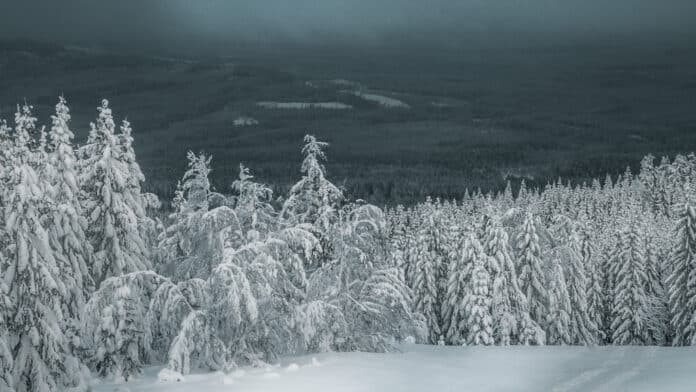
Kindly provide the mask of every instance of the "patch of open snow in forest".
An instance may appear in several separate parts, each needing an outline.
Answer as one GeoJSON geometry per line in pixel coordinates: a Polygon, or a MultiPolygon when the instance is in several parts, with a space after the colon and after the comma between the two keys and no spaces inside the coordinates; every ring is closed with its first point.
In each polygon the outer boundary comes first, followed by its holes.
{"type": "Polygon", "coordinates": [[[243,116],[238,118],[233,121],[233,125],[236,127],[240,127],[258,125],[259,123],[256,119],[249,117],[245,117],[243,116]]]}
{"type": "MultiPolygon", "coordinates": [[[[331,353],[309,356],[288,358],[277,370],[294,369],[293,371],[271,371],[261,368],[251,368],[222,377],[217,373],[187,375],[182,382],[160,382],[157,378],[158,368],[150,368],[136,380],[125,385],[133,392],[228,392],[326,392],[396,391],[401,392],[471,391],[480,392],[490,391],[569,392],[573,391],[690,392],[696,390],[696,348],[630,347],[561,347],[557,346],[535,347],[446,347],[415,345],[404,345],[401,353],[378,354],[366,353],[331,353]]],[[[125,386],[103,382],[95,385],[95,392],[112,392],[125,386]]]]}
{"type": "Polygon", "coordinates": [[[265,101],[263,102],[257,102],[258,106],[268,109],[326,109],[339,110],[352,109],[352,106],[339,102],[320,102],[316,103],[300,102],[271,102],[265,101]]]}
{"type": "Polygon", "coordinates": [[[409,105],[404,102],[397,99],[381,95],[369,93],[356,92],[352,93],[364,100],[376,103],[384,107],[389,108],[398,108],[409,109],[411,105],[409,105]]]}

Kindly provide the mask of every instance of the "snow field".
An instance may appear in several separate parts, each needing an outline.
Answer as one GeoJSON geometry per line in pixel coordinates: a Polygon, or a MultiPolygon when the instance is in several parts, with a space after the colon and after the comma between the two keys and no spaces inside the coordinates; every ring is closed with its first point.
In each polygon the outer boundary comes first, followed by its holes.
{"type": "MultiPolygon", "coordinates": [[[[402,346],[402,353],[375,354],[371,353],[333,353],[291,358],[275,366],[238,370],[227,375],[220,373],[188,375],[183,382],[158,382],[155,376],[156,369],[148,369],[137,381],[127,385],[131,392],[189,392],[193,391],[218,392],[300,392],[367,392],[376,391],[421,392],[470,391],[483,392],[512,391],[593,392],[610,391],[653,392],[693,392],[696,388],[696,348],[636,347],[525,347],[521,346],[501,347],[445,347],[418,345],[402,346]]],[[[104,383],[96,387],[96,392],[110,392],[125,386],[104,383]]]]}

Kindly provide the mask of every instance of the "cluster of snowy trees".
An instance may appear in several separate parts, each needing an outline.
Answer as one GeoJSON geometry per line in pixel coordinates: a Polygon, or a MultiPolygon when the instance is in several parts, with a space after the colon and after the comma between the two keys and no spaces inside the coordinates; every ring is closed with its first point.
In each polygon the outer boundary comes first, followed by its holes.
{"type": "Polygon", "coordinates": [[[60,97],[50,128],[39,127],[30,106],[18,106],[13,125],[0,121],[0,391],[88,391],[90,375],[129,380],[147,364],[162,364],[183,375],[195,369],[227,371],[241,365],[260,365],[283,355],[332,350],[386,351],[408,335],[430,344],[504,345],[515,344],[661,344],[690,345],[696,343],[696,206],[691,200],[696,172],[696,156],[678,156],[673,162],[645,157],[637,177],[628,171],[613,183],[611,178],[585,186],[551,184],[543,191],[521,188],[515,197],[510,189],[499,195],[469,194],[459,201],[431,201],[385,211],[361,201],[352,202],[327,179],[323,164],[327,144],[306,135],[299,180],[284,197],[276,197],[268,186],[255,181],[248,167],[241,165],[225,192],[216,192],[210,182],[211,156],[191,153],[167,218],[154,218],[161,206],[157,196],[143,192],[144,177],[134,154],[132,131],[127,120],[117,126],[107,101],[103,101],[84,145],[75,146],[67,103],[60,97]]]}
{"type": "Polygon", "coordinates": [[[179,184],[170,216],[163,222],[152,217],[161,204],[156,196],[142,192],[144,177],[135,157],[131,127],[126,120],[117,127],[107,100],[103,101],[84,145],[74,146],[67,103],[60,97],[50,128],[38,127],[30,105],[18,107],[14,123],[0,122],[0,220],[0,391],[88,391],[90,374],[126,380],[138,374],[145,364],[161,363],[184,374],[194,369],[228,370],[239,365],[257,365],[285,354],[332,350],[388,350],[396,339],[418,333],[416,318],[411,308],[411,294],[396,266],[389,264],[386,215],[378,208],[361,202],[348,203],[341,190],[326,179],[322,162],[327,144],[306,136],[300,179],[286,198],[275,198],[268,186],[255,182],[248,168],[242,166],[226,194],[215,192],[208,179],[211,159],[203,154],[188,154],[188,168],[179,184]]]}
{"type": "Polygon", "coordinates": [[[557,182],[541,190],[528,190],[523,181],[516,197],[509,187],[499,195],[468,194],[460,201],[427,201],[411,208],[398,207],[387,211],[390,230],[390,257],[404,270],[404,278],[413,292],[414,310],[425,318],[430,344],[540,344],[696,345],[696,208],[693,185],[696,178],[696,155],[687,156],[678,156],[671,162],[665,158],[657,165],[653,156],[644,157],[639,175],[633,175],[629,169],[615,181],[611,178],[575,187],[557,182]]]}

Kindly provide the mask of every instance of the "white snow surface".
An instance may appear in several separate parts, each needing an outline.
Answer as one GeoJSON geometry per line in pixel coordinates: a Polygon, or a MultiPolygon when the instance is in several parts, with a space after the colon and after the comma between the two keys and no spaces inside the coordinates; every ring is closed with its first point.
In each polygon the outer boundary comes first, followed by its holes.
{"type": "MultiPolygon", "coordinates": [[[[535,347],[512,346],[508,347],[446,347],[415,345],[403,345],[400,353],[377,354],[367,353],[331,353],[289,358],[272,369],[260,368],[247,368],[222,377],[220,373],[194,374],[186,376],[185,381],[169,383],[158,382],[157,375],[159,368],[150,368],[136,380],[126,385],[132,392],[224,392],[228,391],[241,392],[314,392],[423,391],[427,392],[454,391],[530,391],[570,392],[574,391],[689,392],[696,390],[696,348],[632,347],[561,347],[557,346],[535,347]]],[[[112,392],[125,386],[104,382],[95,384],[95,392],[112,392]]]]}
{"type": "Polygon", "coordinates": [[[339,102],[317,102],[313,103],[307,102],[274,102],[264,101],[262,102],[257,102],[257,105],[263,108],[268,109],[320,109],[341,110],[352,109],[353,106],[339,102]]]}
{"type": "Polygon", "coordinates": [[[394,98],[389,97],[382,95],[370,93],[354,92],[353,94],[367,101],[373,102],[387,108],[396,108],[409,109],[411,105],[409,105],[404,102],[394,98]]]}

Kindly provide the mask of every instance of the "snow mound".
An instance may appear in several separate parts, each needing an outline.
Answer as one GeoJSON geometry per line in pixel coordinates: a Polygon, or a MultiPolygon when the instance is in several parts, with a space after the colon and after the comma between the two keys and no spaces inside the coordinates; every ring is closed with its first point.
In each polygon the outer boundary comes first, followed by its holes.
{"type": "Polygon", "coordinates": [[[293,363],[286,368],[286,372],[295,372],[299,370],[299,366],[297,364],[293,363]]]}
{"type": "Polygon", "coordinates": [[[311,365],[317,367],[321,366],[321,363],[315,358],[317,357],[312,357],[311,361],[311,365]]]}
{"type": "Polygon", "coordinates": [[[180,373],[170,369],[166,368],[164,368],[159,372],[157,376],[159,382],[180,382],[184,381],[184,376],[180,373]]]}
{"type": "Polygon", "coordinates": [[[410,345],[412,345],[416,343],[416,340],[414,336],[410,336],[410,335],[404,339],[404,343],[410,345]]]}
{"type": "Polygon", "coordinates": [[[233,125],[236,127],[252,126],[260,124],[259,123],[256,119],[249,117],[239,117],[233,121],[233,125]]]}
{"type": "Polygon", "coordinates": [[[353,106],[339,102],[319,102],[315,103],[303,102],[276,102],[264,101],[262,102],[257,102],[257,106],[267,109],[291,109],[295,110],[308,109],[319,109],[342,110],[352,109],[353,106]]]}
{"type": "Polygon", "coordinates": [[[373,102],[387,108],[394,108],[409,109],[411,105],[409,105],[404,102],[397,99],[381,95],[376,94],[357,92],[352,93],[362,99],[366,101],[373,102]]]}

